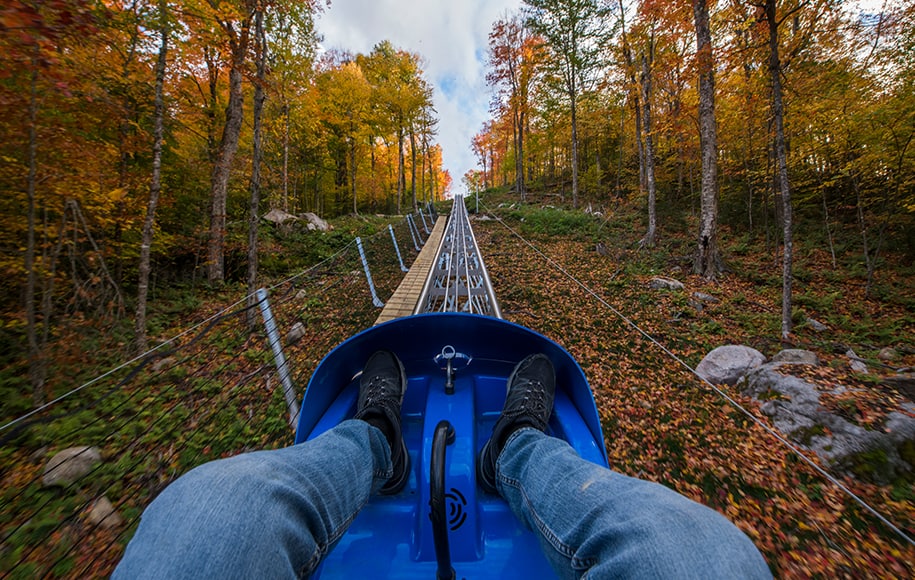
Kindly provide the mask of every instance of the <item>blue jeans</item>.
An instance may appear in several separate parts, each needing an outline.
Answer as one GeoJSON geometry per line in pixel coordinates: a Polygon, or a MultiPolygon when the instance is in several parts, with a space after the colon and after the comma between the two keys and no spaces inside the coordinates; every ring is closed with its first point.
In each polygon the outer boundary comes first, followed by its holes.
{"type": "MultiPolygon", "coordinates": [[[[283,449],[250,453],[202,465],[173,482],[146,509],[136,533],[114,573],[113,578],[263,578],[302,577],[311,574],[373,494],[393,474],[389,445],[379,430],[360,420],[347,420],[312,441],[283,449]]],[[[740,578],[771,577],[765,561],[750,540],[723,516],[660,485],[624,476],[581,459],[565,442],[526,427],[510,436],[497,463],[497,487],[516,516],[534,532],[557,575],[564,578],[593,577],[740,578]]]]}

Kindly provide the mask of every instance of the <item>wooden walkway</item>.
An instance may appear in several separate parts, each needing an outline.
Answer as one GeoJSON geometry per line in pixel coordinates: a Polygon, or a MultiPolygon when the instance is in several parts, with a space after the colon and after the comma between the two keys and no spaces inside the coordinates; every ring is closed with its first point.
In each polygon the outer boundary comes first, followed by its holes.
{"type": "Polygon", "coordinates": [[[376,325],[401,317],[412,315],[418,301],[429,272],[436,257],[444,232],[447,220],[447,216],[442,216],[437,219],[430,235],[419,254],[397,289],[387,302],[375,324],[376,325]]]}

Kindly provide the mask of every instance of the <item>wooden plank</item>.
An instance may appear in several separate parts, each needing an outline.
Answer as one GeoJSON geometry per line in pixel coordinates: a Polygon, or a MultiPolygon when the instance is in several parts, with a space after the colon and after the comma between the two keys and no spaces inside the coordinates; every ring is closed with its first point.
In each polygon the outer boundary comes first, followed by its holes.
{"type": "Polygon", "coordinates": [[[430,235],[416,259],[395,292],[387,302],[381,313],[375,322],[376,325],[401,317],[412,315],[429,272],[435,260],[437,251],[443,235],[447,221],[446,216],[441,216],[437,220],[430,235]]]}

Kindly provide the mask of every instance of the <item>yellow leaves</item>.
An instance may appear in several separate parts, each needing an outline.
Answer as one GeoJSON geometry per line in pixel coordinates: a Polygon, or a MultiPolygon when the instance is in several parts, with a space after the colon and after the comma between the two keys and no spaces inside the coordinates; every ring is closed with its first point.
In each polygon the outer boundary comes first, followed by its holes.
{"type": "Polygon", "coordinates": [[[122,187],[114,189],[108,192],[107,197],[109,201],[114,202],[119,202],[124,200],[127,196],[128,192],[127,188],[122,187]]]}

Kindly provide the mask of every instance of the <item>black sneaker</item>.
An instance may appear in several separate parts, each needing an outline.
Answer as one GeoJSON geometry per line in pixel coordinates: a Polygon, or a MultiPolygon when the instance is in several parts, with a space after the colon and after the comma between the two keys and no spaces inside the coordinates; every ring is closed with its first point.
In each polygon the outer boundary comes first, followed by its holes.
{"type": "Polygon", "coordinates": [[[502,412],[493,429],[492,436],[482,449],[478,466],[478,476],[484,489],[492,493],[497,493],[495,482],[496,462],[509,436],[515,431],[523,427],[532,427],[545,433],[552,410],[555,394],[555,370],[550,360],[544,354],[535,354],[527,357],[517,365],[508,379],[506,400],[502,412]]]}
{"type": "Polygon", "coordinates": [[[382,431],[390,444],[393,467],[393,475],[380,490],[380,494],[389,495],[398,493],[405,485],[409,477],[409,455],[402,435],[401,422],[401,408],[407,385],[407,377],[402,363],[393,352],[381,350],[374,353],[366,362],[360,381],[360,388],[355,419],[361,419],[378,428],[382,431]]]}

